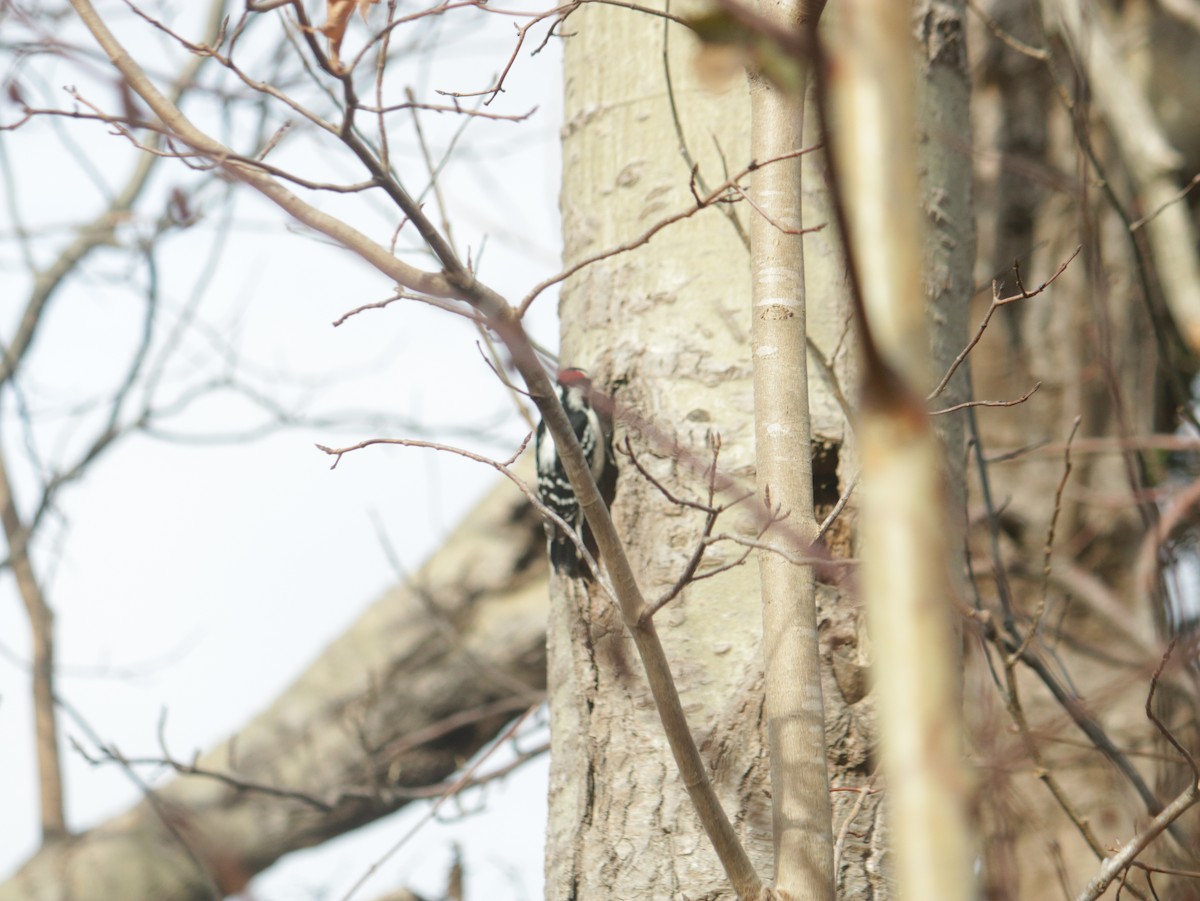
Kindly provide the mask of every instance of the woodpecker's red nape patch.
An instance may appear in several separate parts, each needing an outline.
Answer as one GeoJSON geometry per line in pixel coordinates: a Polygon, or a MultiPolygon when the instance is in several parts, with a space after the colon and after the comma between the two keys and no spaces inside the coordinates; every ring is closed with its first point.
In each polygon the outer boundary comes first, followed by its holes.
{"type": "Polygon", "coordinates": [[[585,370],[574,368],[567,368],[559,371],[557,379],[558,383],[564,386],[589,383],[590,380],[585,370]]]}

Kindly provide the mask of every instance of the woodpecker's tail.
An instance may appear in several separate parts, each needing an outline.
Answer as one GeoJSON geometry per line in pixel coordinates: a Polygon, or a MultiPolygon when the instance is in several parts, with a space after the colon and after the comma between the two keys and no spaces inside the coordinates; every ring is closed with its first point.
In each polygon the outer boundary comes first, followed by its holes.
{"type": "Polygon", "coordinates": [[[580,557],[579,552],[574,542],[569,537],[558,535],[551,538],[549,544],[549,553],[551,564],[556,572],[569,578],[576,578],[582,573],[586,574],[587,569],[580,557]]]}

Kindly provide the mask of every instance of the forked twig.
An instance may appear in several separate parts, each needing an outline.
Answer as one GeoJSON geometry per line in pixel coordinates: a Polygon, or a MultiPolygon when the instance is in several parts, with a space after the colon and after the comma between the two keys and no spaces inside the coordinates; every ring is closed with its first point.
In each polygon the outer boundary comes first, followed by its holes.
{"type": "Polygon", "coordinates": [[[943,415],[974,407],[1015,407],[1025,402],[1040,389],[1042,382],[1038,381],[1029,391],[1014,400],[972,400],[953,405],[951,407],[930,411],[929,416],[943,415]]]}
{"type": "Polygon", "coordinates": [[[522,300],[517,309],[518,319],[522,316],[538,296],[548,288],[565,280],[588,266],[644,245],[665,228],[690,217],[711,206],[726,199],[730,192],[737,192],[739,182],[755,171],[765,166],[802,156],[820,149],[822,144],[793,151],[763,162],[754,162],[704,196],[695,198],[694,206],[661,219],[637,237],[616,246],[583,259],[557,274],[537,284],[522,300]]]}
{"type": "Polygon", "coordinates": [[[1070,264],[1082,250],[1082,245],[1078,245],[1072,253],[1059,266],[1053,274],[1032,291],[1026,289],[1020,282],[1019,268],[1016,270],[1019,289],[1016,294],[1002,297],[998,285],[993,283],[993,299],[974,336],[956,357],[940,381],[925,400],[930,401],[939,396],[945,389],[957,370],[982,337],[996,310],[1003,306],[1019,301],[1032,298],[1042,293],[1062,275],[1070,264]]]}
{"type": "Polygon", "coordinates": [[[321,451],[336,458],[330,468],[335,470],[344,455],[375,445],[389,445],[422,448],[450,453],[492,467],[514,483],[541,516],[550,521],[565,535],[571,539],[601,586],[615,603],[616,598],[610,585],[601,572],[595,560],[574,528],[570,527],[560,516],[544,504],[534,490],[510,468],[525,450],[533,436],[531,432],[526,435],[518,448],[508,459],[500,461],[457,446],[416,439],[392,438],[373,438],[340,448],[333,448],[319,444],[314,445],[321,451]]]}

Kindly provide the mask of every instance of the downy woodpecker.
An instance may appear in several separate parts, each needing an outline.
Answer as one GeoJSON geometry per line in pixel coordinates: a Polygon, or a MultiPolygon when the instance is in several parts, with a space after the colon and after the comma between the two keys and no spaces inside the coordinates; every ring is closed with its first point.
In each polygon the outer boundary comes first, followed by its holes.
{"type": "MultiPolygon", "coordinates": [[[[584,370],[569,368],[558,373],[558,395],[597,484],[601,484],[609,459],[610,438],[609,417],[603,416],[592,406],[591,381],[584,370]]],[[[584,518],[574,490],[569,481],[553,439],[543,421],[538,424],[536,436],[537,487],[540,500],[574,530],[580,541],[584,539],[584,518]]],[[[548,540],[550,560],[556,572],[572,578],[589,574],[573,538],[548,521],[545,526],[548,540]]]]}

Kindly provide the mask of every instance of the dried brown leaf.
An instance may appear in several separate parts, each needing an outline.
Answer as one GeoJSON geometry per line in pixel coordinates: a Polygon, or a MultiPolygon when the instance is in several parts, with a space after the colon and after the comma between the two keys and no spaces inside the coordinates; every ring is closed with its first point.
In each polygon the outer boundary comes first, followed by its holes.
{"type": "Polygon", "coordinates": [[[327,18],[325,23],[317,29],[326,36],[329,42],[330,60],[335,69],[341,71],[340,51],[345,32],[350,18],[356,8],[365,22],[369,8],[380,0],[327,0],[327,18]]]}
{"type": "Polygon", "coordinates": [[[10,101],[22,107],[28,107],[20,84],[15,78],[10,78],[6,85],[6,92],[10,101]]]}

